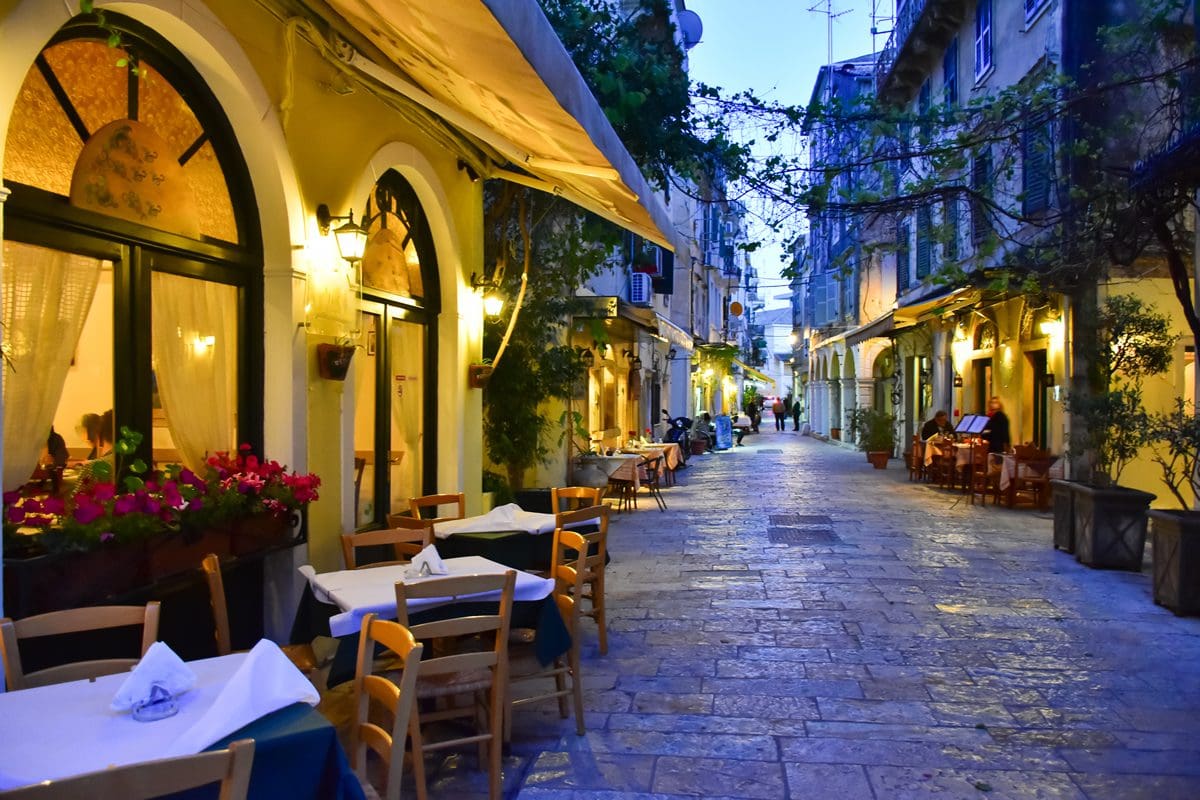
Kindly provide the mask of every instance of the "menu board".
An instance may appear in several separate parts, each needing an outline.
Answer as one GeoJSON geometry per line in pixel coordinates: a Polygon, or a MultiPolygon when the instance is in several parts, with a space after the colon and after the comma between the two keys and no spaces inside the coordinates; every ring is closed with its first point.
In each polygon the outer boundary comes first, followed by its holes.
{"type": "Polygon", "coordinates": [[[722,414],[717,416],[714,421],[715,429],[715,449],[730,449],[732,446],[732,424],[730,416],[722,414]]]}

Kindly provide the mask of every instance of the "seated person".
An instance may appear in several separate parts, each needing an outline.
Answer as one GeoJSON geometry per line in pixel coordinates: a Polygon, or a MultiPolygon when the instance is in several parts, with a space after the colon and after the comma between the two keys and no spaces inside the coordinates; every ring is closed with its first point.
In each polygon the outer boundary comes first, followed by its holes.
{"type": "Polygon", "coordinates": [[[742,446],[744,437],[749,426],[748,420],[739,421],[739,415],[735,413],[731,416],[732,433],[736,439],[735,446],[742,446]]]}
{"type": "Polygon", "coordinates": [[[699,441],[704,443],[704,449],[707,451],[713,449],[714,438],[710,430],[711,420],[711,416],[708,412],[704,412],[698,416],[693,424],[691,439],[694,442],[699,441]]]}
{"type": "Polygon", "coordinates": [[[936,435],[948,435],[953,433],[953,428],[949,423],[947,412],[938,409],[933,418],[924,423],[920,436],[921,440],[926,441],[936,435]]]}

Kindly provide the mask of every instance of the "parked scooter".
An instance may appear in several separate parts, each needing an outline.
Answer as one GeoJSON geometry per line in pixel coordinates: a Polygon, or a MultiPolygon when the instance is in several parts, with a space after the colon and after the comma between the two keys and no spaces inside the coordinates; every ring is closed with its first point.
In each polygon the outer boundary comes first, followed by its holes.
{"type": "Polygon", "coordinates": [[[682,416],[671,418],[667,409],[661,409],[664,420],[668,427],[664,440],[668,442],[673,442],[679,444],[681,457],[681,466],[686,465],[687,460],[691,453],[690,432],[694,421],[689,418],[682,416]]]}

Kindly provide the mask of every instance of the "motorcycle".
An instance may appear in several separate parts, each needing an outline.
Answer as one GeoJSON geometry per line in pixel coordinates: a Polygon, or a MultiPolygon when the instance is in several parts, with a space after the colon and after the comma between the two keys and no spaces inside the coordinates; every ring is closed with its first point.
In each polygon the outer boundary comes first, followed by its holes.
{"type": "Polygon", "coordinates": [[[689,418],[682,416],[672,418],[664,408],[663,412],[664,420],[669,427],[664,437],[664,441],[677,443],[680,447],[681,461],[683,467],[691,453],[691,441],[690,432],[694,421],[689,418]]]}

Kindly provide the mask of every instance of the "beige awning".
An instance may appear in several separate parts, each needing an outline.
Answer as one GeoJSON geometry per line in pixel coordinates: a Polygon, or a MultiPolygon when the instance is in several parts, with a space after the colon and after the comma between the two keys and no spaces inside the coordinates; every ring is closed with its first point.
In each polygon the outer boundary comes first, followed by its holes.
{"type": "MultiPolygon", "coordinates": [[[[376,65],[360,53],[349,59],[352,65],[383,80],[442,118],[491,146],[524,173],[534,176],[535,183],[667,249],[675,250],[675,237],[668,212],[649,187],[535,0],[324,0],[327,5],[391,61],[390,65],[376,65]]],[[[529,183],[526,175],[508,169],[497,176],[529,183]]]]}
{"type": "Polygon", "coordinates": [[[775,380],[767,375],[753,368],[741,360],[734,358],[732,363],[740,366],[747,376],[758,381],[775,385],[775,380]]]}

